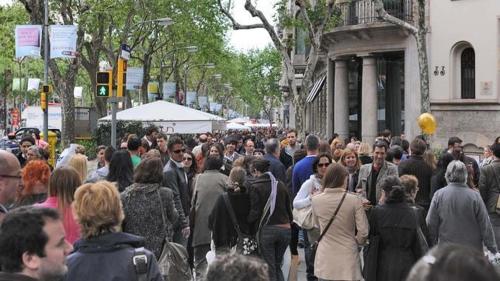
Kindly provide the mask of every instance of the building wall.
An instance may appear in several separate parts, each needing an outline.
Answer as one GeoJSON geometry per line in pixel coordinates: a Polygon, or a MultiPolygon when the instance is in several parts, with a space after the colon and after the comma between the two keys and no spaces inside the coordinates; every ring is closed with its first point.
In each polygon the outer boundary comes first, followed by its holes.
{"type": "Polygon", "coordinates": [[[500,123],[500,87],[499,83],[500,79],[500,0],[487,0],[477,1],[465,0],[459,1],[441,0],[439,1],[430,1],[429,65],[430,77],[430,90],[432,110],[438,121],[438,133],[433,137],[436,144],[442,146],[446,145],[448,137],[456,135],[463,139],[465,144],[470,143],[482,146],[490,144],[499,133],[500,123]],[[476,65],[475,100],[462,100],[460,94],[460,85],[459,62],[454,54],[454,48],[462,42],[466,42],[474,48],[476,65]],[[445,74],[433,75],[437,65],[440,73],[444,66],[445,74]]]}

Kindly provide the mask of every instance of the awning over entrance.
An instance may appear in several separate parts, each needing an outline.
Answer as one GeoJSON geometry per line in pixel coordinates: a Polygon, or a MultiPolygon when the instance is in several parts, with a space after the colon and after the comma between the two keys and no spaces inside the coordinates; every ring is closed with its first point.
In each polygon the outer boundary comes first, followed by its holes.
{"type": "Polygon", "coordinates": [[[307,97],[306,102],[308,103],[313,101],[317,95],[322,89],[324,85],[326,80],[326,76],[324,76],[322,77],[316,81],[312,89],[307,97]]]}

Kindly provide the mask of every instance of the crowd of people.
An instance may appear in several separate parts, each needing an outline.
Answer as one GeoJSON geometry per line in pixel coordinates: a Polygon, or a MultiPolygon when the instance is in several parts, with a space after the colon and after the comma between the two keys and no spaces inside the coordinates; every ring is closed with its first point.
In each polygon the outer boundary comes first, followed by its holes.
{"type": "Polygon", "coordinates": [[[500,280],[494,264],[500,262],[497,244],[500,238],[500,137],[487,147],[480,163],[463,152],[462,139],[450,136],[447,149],[433,150],[424,135],[408,140],[384,130],[374,141],[361,142],[355,137],[343,139],[336,135],[327,140],[310,133],[300,142],[296,130],[262,130],[255,132],[204,133],[194,136],[167,135],[151,126],[143,137],[131,133],[123,137],[116,150],[111,146],[96,146],[97,160],[89,161],[83,147],[75,146],[52,168],[44,154],[47,145],[28,135],[21,140],[19,155],[0,150],[0,280],[254,280],[270,281],[297,280],[297,270],[303,253],[307,270],[307,280],[365,280],[369,281],[432,280],[500,280]],[[291,253],[290,268],[282,271],[286,249],[291,253]]]}

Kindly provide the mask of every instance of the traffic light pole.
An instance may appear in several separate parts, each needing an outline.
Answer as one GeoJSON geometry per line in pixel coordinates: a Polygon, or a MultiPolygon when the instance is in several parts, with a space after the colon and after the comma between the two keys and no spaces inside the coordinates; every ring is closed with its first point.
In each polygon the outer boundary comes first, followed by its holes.
{"type": "MultiPolygon", "coordinates": [[[[48,85],[48,62],[49,58],[48,31],[48,0],[44,0],[44,56],[44,85],[48,85]]],[[[41,107],[46,109],[43,112],[43,135],[44,141],[48,142],[48,96],[46,96],[45,101],[40,101],[44,103],[41,107]]]]}
{"type": "Polygon", "coordinates": [[[113,91],[113,93],[112,97],[109,98],[109,102],[111,103],[112,116],[111,125],[111,143],[112,147],[116,149],[116,127],[117,123],[116,119],[117,109],[118,100],[116,96],[115,91],[113,91]]]}

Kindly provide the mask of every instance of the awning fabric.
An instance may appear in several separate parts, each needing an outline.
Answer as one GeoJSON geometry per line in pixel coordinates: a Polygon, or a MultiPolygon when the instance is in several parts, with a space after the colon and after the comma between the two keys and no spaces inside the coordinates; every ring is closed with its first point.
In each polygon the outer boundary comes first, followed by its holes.
{"type": "Polygon", "coordinates": [[[326,76],[324,76],[322,77],[316,81],[308,96],[307,97],[306,102],[309,103],[313,101],[317,95],[322,89],[324,85],[326,80],[326,76]]]}

